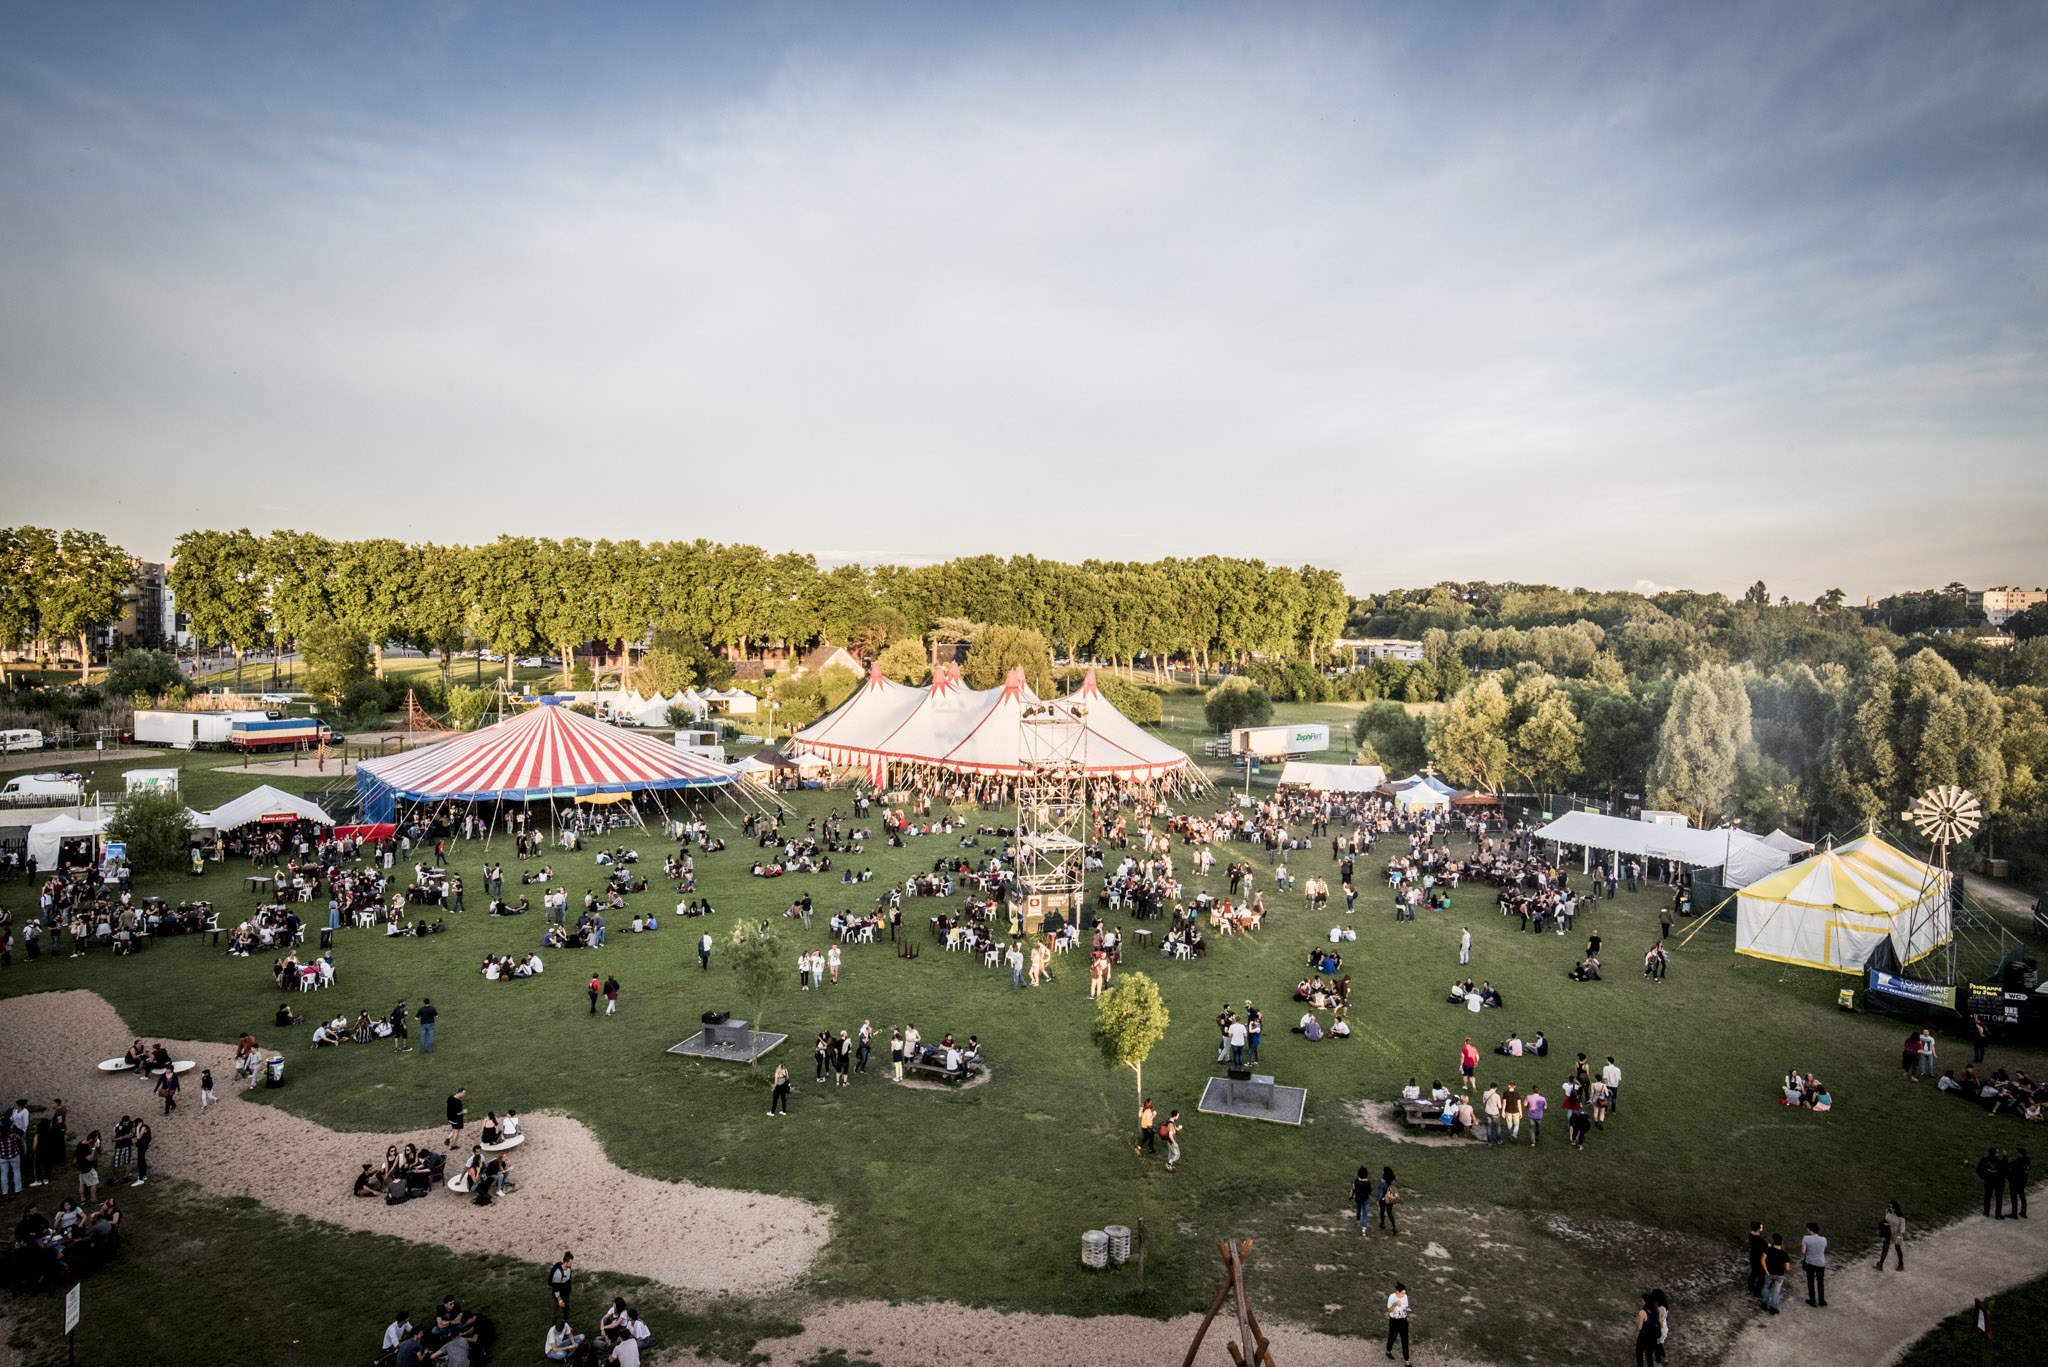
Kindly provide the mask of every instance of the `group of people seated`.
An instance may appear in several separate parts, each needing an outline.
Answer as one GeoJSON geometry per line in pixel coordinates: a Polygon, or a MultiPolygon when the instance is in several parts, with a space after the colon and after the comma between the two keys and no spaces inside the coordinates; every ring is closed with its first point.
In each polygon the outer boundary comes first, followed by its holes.
{"type": "Polygon", "coordinates": [[[1544,1057],[1548,1055],[1549,1046],[1543,1032],[1539,1030],[1532,1041],[1525,1043],[1520,1037],[1518,1032],[1511,1032],[1509,1038],[1496,1046],[1493,1051],[1495,1054],[1518,1058],[1528,1056],[1544,1057]]]}
{"type": "Polygon", "coordinates": [[[1326,985],[1322,977],[1305,978],[1298,982],[1294,992],[1294,1001],[1307,1003],[1315,1008],[1348,1007],[1349,997],[1350,975],[1340,979],[1333,979],[1326,985]]]}
{"type": "Polygon", "coordinates": [[[1826,1087],[1809,1072],[1804,1074],[1794,1067],[1781,1081],[1780,1104],[1818,1111],[1829,1111],[1833,1105],[1826,1087]]]}
{"type": "Polygon", "coordinates": [[[1450,1004],[1461,1005],[1475,1013],[1489,1007],[1497,1008],[1504,1005],[1501,995],[1488,980],[1475,986],[1472,979],[1468,978],[1460,982],[1454,982],[1447,1000],[1450,1004]]]}
{"type": "Polygon", "coordinates": [[[1327,1031],[1323,1029],[1314,1009],[1305,1012],[1296,1026],[1289,1029],[1291,1033],[1302,1035],[1308,1042],[1316,1042],[1325,1038],[1338,1039],[1349,1039],[1351,1032],[1347,1018],[1347,1008],[1339,1001],[1331,1006],[1333,1020],[1327,1031]]]}
{"type": "Polygon", "coordinates": [[[32,1291],[71,1287],[118,1250],[123,1216],[112,1198],[83,1206],[69,1198],[63,1200],[53,1219],[42,1214],[37,1203],[30,1202],[15,1227],[6,1262],[5,1281],[10,1286],[32,1291]]]}
{"type": "Polygon", "coordinates": [[[1578,962],[1566,975],[1572,980],[1581,982],[1601,980],[1600,960],[1597,956],[1589,954],[1578,962]]]}
{"type": "Polygon", "coordinates": [[[387,1204],[396,1204],[427,1193],[445,1171],[445,1157],[439,1151],[407,1142],[401,1151],[396,1145],[388,1146],[383,1165],[364,1163],[353,1185],[353,1195],[357,1197],[383,1196],[387,1204]]]}
{"type": "Polygon", "coordinates": [[[487,1316],[463,1310],[452,1295],[439,1303],[432,1325],[413,1325],[404,1311],[385,1330],[382,1351],[373,1367],[395,1367],[403,1345],[417,1341],[414,1361],[423,1364],[451,1364],[489,1361],[498,1336],[496,1324],[487,1316]]]}
{"type": "Polygon", "coordinates": [[[637,864],[639,857],[637,850],[630,850],[623,847],[617,847],[611,851],[599,850],[595,856],[595,861],[598,865],[625,866],[637,864]]]}
{"type": "Polygon", "coordinates": [[[387,921],[385,933],[387,937],[422,937],[446,932],[447,928],[445,917],[438,917],[430,924],[423,918],[413,921],[408,921],[398,915],[387,921]]]}
{"type": "Polygon", "coordinates": [[[2048,1117],[2048,1084],[2035,1085],[2023,1070],[2011,1075],[2001,1067],[1985,1077],[1980,1077],[1973,1064],[1965,1066],[1960,1080],[1951,1071],[1945,1072],[1937,1084],[1939,1091],[1955,1094],[1984,1106],[1989,1114],[2013,1115],[2028,1121],[2038,1122],[2048,1117]]]}
{"type": "MultiPolygon", "coordinates": [[[[1453,1135],[1467,1135],[1476,1132],[1479,1119],[1468,1094],[1450,1092],[1440,1080],[1433,1080],[1427,1100],[1437,1107],[1437,1123],[1453,1135]]],[[[1417,1103],[1425,1099],[1416,1079],[1411,1077],[1401,1093],[1403,1103],[1417,1103]]]]}
{"type": "Polygon", "coordinates": [[[1339,952],[1318,947],[1310,949],[1307,956],[1307,966],[1313,972],[1328,974],[1334,973],[1342,968],[1343,956],[1339,952]]]}
{"type": "Polygon", "coordinates": [[[543,972],[543,962],[537,953],[530,952],[523,957],[510,955],[487,956],[478,971],[486,981],[525,979],[537,976],[543,972]]]}

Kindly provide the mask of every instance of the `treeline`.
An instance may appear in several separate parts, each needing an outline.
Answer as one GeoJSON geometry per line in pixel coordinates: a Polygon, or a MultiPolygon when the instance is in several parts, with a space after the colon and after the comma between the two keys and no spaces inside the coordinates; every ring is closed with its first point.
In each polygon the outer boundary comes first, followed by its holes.
{"type": "Polygon", "coordinates": [[[395,641],[442,653],[477,643],[510,656],[539,649],[568,654],[583,641],[639,643],[658,631],[741,653],[765,643],[798,648],[823,639],[877,651],[956,619],[1035,630],[1067,655],[1128,663],[1139,657],[1180,657],[1204,665],[1257,652],[1317,658],[1340,630],[1348,600],[1334,571],[1217,557],[1137,563],[978,556],[922,567],[843,565],[824,571],[808,553],[770,554],[752,545],[505,537],[473,547],[382,540],[340,542],[293,530],[261,535],[246,531],[190,531],[178,539],[170,582],[196,636],[240,652],[275,639],[293,640],[335,621],[379,644],[395,641]]]}
{"type": "Polygon", "coordinates": [[[35,643],[77,642],[86,667],[81,677],[90,678],[89,634],[119,621],[126,605],[125,594],[137,574],[137,561],[98,532],[22,527],[0,529],[0,649],[16,650],[35,643]]]}

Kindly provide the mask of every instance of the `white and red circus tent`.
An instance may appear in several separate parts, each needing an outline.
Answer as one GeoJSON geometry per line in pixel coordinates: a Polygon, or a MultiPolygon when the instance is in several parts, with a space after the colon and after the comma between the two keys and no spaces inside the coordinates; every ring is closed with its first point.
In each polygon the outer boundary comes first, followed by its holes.
{"type": "Polygon", "coordinates": [[[546,702],[518,716],[410,753],[361,762],[356,771],[364,821],[389,822],[400,801],[518,801],[728,785],[735,780],[728,766],[678,749],[649,735],[629,732],[546,702]]]}
{"type": "MultiPolygon", "coordinates": [[[[976,690],[966,686],[956,665],[945,665],[925,689],[888,681],[873,669],[863,687],[840,708],[790,740],[790,749],[817,755],[838,766],[866,768],[870,782],[881,786],[892,766],[925,767],[958,774],[1007,775],[1023,770],[1021,717],[1026,706],[1041,701],[1017,668],[999,689],[976,690]]],[[[1080,704],[1086,730],[1086,766],[1089,776],[1149,781],[1191,771],[1187,756],[1129,720],[1103,697],[1091,668],[1078,688],[1061,700],[1080,704]]]]}

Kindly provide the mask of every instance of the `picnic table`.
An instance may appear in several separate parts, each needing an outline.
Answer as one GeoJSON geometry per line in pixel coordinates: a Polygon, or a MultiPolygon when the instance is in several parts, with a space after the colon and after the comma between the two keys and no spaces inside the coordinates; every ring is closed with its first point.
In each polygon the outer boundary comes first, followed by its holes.
{"type": "Polygon", "coordinates": [[[245,891],[256,893],[262,891],[264,887],[273,883],[273,878],[269,876],[257,875],[249,875],[244,877],[245,891]]]}
{"type": "Polygon", "coordinates": [[[1396,1102],[1396,1109],[1404,1123],[1414,1128],[1449,1130],[1442,1120],[1442,1104],[1426,1099],[1404,1099],[1396,1102]]]}

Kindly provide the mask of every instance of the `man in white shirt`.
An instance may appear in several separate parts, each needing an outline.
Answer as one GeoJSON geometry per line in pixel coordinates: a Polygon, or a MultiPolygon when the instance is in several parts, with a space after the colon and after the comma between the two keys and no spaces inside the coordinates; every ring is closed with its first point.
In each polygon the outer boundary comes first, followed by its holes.
{"type": "Polygon", "coordinates": [[[1610,1112],[1618,1111],[1618,1093],[1622,1079],[1622,1073],[1616,1064],[1613,1055],[1608,1057],[1601,1076],[1608,1089],[1608,1108],[1610,1112]]]}
{"type": "Polygon", "coordinates": [[[407,1310],[400,1310],[391,1324],[387,1327],[382,1340],[382,1351],[389,1352],[395,1350],[403,1340],[411,1334],[412,1328],[407,1310]]]}
{"type": "MultiPolygon", "coordinates": [[[[698,952],[702,971],[708,971],[708,965],[712,950],[712,937],[707,930],[700,937],[698,952]]],[[[678,915],[682,915],[684,904],[678,903],[678,915]]]]}
{"type": "Polygon", "coordinates": [[[1502,1124],[1503,1103],[1497,1088],[1489,1086],[1483,1095],[1483,1108],[1486,1124],[1486,1142],[1491,1145],[1499,1141],[1502,1124]]]}
{"type": "Polygon", "coordinates": [[[621,1328],[613,1331],[615,1336],[608,1360],[620,1367],[640,1367],[640,1350],[638,1341],[630,1334],[621,1328]]]}
{"type": "Polygon", "coordinates": [[[1245,1046],[1247,1042],[1247,1029],[1242,1019],[1233,1018],[1229,1027],[1229,1041],[1232,1067],[1242,1068],[1244,1059],[1245,1046]]]}

